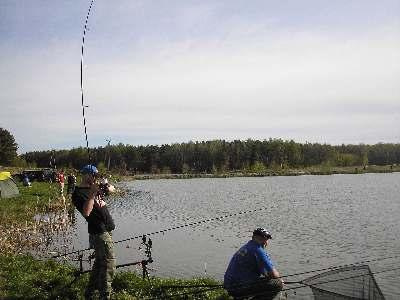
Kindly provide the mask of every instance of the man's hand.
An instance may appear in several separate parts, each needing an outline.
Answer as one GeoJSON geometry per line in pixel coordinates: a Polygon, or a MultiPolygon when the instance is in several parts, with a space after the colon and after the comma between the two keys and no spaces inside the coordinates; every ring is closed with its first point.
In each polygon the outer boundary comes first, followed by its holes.
{"type": "Polygon", "coordinates": [[[285,284],[284,280],[281,278],[279,278],[279,279],[281,283],[283,287],[285,284]]]}
{"type": "Polygon", "coordinates": [[[96,208],[100,208],[106,205],[107,204],[104,200],[100,198],[96,198],[95,201],[94,205],[96,208]]]}
{"type": "Polygon", "coordinates": [[[108,187],[108,192],[110,193],[114,193],[116,189],[115,188],[113,185],[109,184],[108,187]]]}

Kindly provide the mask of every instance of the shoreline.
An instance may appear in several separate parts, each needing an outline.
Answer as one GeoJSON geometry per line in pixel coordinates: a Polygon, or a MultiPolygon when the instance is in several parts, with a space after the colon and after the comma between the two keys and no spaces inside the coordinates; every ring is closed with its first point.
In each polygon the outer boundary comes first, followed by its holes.
{"type": "Polygon", "coordinates": [[[322,175],[357,174],[380,173],[393,173],[400,172],[400,166],[390,166],[375,166],[366,168],[360,167],[324,168],[297,169],[269,170],[261,172],[243,172],[211,173],[195,173],[173,174],[143,174],[123,175],[119,178],[124,181],[139,180],[175,179],[184,179],[207,178],[222,178],[245,177],[261,177],[284,176],[322,175]]]}

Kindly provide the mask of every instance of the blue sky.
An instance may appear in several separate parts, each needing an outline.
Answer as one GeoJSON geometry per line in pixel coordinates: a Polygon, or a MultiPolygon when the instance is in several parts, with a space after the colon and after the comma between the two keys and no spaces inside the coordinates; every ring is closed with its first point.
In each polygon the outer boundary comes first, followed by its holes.
{"type": "MultiPolygon", "coordinates": [[[[400,142],[400,1],[132,1],[112,1],[96,0],[90,18],[85,47],[84,88],[90,146],[104,145],[109,137],[113,143],[156,144],[214,139],[259,139],[278,138],[334,144],[355,143],[400,142]]],[[[15,137],[21,151],[69,148],[85,145],[80,102],[80,50],[84,20],[91,1],[45,1],[1,0],[0,5],[0,126],[9,130],[15,137]]]]}

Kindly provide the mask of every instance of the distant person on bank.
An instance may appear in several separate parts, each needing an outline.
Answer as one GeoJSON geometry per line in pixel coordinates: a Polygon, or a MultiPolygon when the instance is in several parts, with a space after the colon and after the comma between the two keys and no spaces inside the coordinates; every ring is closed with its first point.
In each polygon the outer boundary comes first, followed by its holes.
{"type": "Polygon", "coordinates": [[[87,165],[81,170],[82,176],[82,184],[76,187],[72,196],[72,202],[79,212],[84,216],[88,223],[89,241],[90,247],[94,249],[95,253],[95,261],[90,276],[88,285],[85,291],[85,299],[92,299],[95,290],[99,290],[100,299],[110,299],[111,295],[111,286],[115,271],[116,265],[116,260],[114,252],[114,247],[111,234],[111,231],[115,229],[115,225],[103,197],[109,192],[113,191],[114,187],[107,183],[106,192],[104,194],[104,186],[101,191],[97,182],[98,176],[98,171],[96,167],[92,165],[87,165]]]}
{"type": "Polygon", "coordinates": [[[64,183],[65,179],[63,170],[61,170],[57,177],[57,180],[60,185],[60,194],[63,195],[64,189],[64,183]]]}
{"type": "Polygon", "coordinates": [[[75,188],[76,182],[76,177],[74,173],[71,173],[67,178],[67,185],[68,183],[67,189],[67,193],[68,195],[72,194],[75,188]]]}
{"type": "Polygon", "coordinates": [[[270,233],[263,228],[258,228],[253,231],[252,239],[240,248],[232,257],[224,276],[224,286],[228,293],[236,299],[242,299],[251,296],[255,299],[273,299],[282,289],[284,284],[279,273],[275,268],[268,254],[265,249],[269,241],[272,237],[270,233]]]}
{"type": "Polygon", "coordinates": [[[26,175],[24,175],[23,180],[23,185],[26,187],[31,187],[31,183],[28,176],[26,175]]]}

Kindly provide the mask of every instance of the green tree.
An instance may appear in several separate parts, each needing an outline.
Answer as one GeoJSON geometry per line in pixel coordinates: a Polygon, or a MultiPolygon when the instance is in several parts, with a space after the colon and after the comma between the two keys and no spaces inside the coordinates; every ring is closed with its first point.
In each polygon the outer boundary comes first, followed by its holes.
{"type": "MultiPolygon", "coordinates": [[[[339,166],[346,166],[400,164],[400,144],[350,145],[342,145],[332,146],[328,144],[308,143],[303,144],[292,141],[271,138],[263,141],[249,139],[244,141],[238,140],[231,141],[219,140],[173,144],[139,146],[126,145],[122,144],[112,145],[108,148],[101,147],[90,149],[91,162],[97,165],[108,157],[108,152],[111,152],[111,166],[113,170],[123,172],[128,171],[136,174],[156,172],[171,173],[212,173],[243,171],[260,170],[264,167],[278,171],[287,166],[293,168],[315,166],[322,166],[328,170],[332,167],[339,166]]],[[[50,160],[60,168],[70,166],[79,169],[89,162],[87,149],[81,147],[68,150],[54,150],[29,152],[20,156],[29,166],[48,167],[50,160]]],[[[25,165],[23,161],[13,161],[9,164],[25,165]]]]}
{"type": "Polygon", "coordinates": [[[9,165],[17,158],[17,152],[18,146],[16,142],[15,141],[14,137],[8,130],[1,128],[0,129],[0,164],[9,165]]]}
{"type": "Polygon", "coordinates": [[[345,153],[340,153],[338,157],[338,162],[340,166],[345,166],[343,167],[350,166],[356,165],[357,160],[357,156],[353,154],[345,153]]]}
{"type": "Polygon", "coordinates": [[[18,167],[26,168],[28,165],[26,161],[21,156],[18,156],[13,160],[12,164],[13,166],[18,167]]]}
{"type": "Polygon", "coordinates": [[[285,143],[285,152],[287,156],[287,162],[290,166],[294,167],[298,167],[302,162],[302,155],[301,148],[300,144],[295,143],[293,140],[289,140],[291,141],[285,143]]]}
{"type": "Polygon", "coordinates": [[[261,174],[265,173],[267,169],[263,163],[259,161],[256,161],[251,167],[251,172],[261,174]]]}

